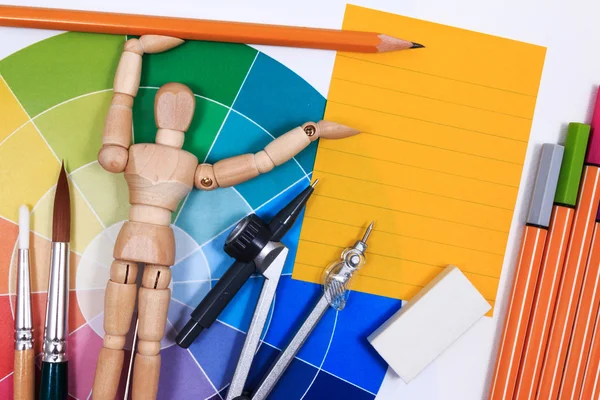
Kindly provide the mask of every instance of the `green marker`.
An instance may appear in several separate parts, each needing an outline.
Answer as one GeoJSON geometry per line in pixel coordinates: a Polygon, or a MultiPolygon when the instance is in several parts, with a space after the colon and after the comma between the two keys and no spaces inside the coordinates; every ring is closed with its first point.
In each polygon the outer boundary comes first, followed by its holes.
{"type": "Polygon", "coordinates": [[[555,205],[560,206],[575,207],[577,198],[588,141],[590,134],[590,126],[582,123],[570,123],[568,128],[563,159],[560,171],[558,183],[554,200],[555,205]]]}

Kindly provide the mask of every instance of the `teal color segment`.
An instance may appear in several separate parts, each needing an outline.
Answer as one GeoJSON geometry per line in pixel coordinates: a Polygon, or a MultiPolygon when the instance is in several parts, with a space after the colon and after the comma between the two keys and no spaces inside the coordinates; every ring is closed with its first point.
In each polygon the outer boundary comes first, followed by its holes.
{"type": "MultiPolygon", "coordinates": [[[[323,118],[326,102],[324,97],[304,80],[295,73],[268,56],[260,52],[238,96],[233,108],[256,122],[266,130],[277,136],[286,132],[309,121],[316,122],[323,118]]],[[[312,170],[317,145],[314,143],[296,158],[307,172],[312,170]]]]}
{"type": "MultiPolygon", "coordinates": [[[[231,112],[222,128],[218,138],[211,151],[207,161],[213,163],[226,158],[246,153],[256,153],[260,151],[272,141],[273,137],[252,122],[235,112],[231,112]]],[[[304,173],[297,161],[293,159],[249,181],[236,185],[236,189],[248,202],[253,209],[257,208],[275,196],[291,184],[303,178],[304,173]]]]}
{"type": "Polygon", "coordinates": [[[232,188],[221,188],[217,190],[209,191],[194,190],[190,193],[186,202],[182,208],[178,219],[175,225],[181,228],[191,236],[197,243],[201,245],[211,240],[232,225],[252,211],[246,202],[236,190],[232,188]]]}

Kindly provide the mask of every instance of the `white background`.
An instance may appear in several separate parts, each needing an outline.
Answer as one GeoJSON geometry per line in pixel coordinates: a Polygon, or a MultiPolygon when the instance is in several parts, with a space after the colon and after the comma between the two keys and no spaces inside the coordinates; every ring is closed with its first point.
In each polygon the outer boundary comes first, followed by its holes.
{"type": "MultiPolygon", "coordinates": [[[[535,170],[540,143],[563,141],[568,121],[589,122],[591,118],[591,107],[600,78],[600,36],[597,29],[600,2],[596,0],[451,0],[353,0],[355,4],[537,44],[548,48],[522,181],[500,285],[496,315],[480,321],[420,375],[407,386],[389,372],[378,396],[377,400],[414,399],[436,400],[441,399],[471,400],[486,398],[501,324],[504,314],[516,255],[529,200],[531,183],[535,170]]],[[[53,0],[51,7],[242,21],[335,28],[341,27],[345,5],[345,0],[304,0],[300,2],[230,0],[170,0],[161,2],[109,0],[79,2],[75,0],[53,0]]],[[[334,59],[334,52],[266,47],[260,49],[290,67],[326,96],[334,59]]],[[[42,31],[0,28],[0,59],[20,48],[55,33],[42,31]]],[[[8,1],[8,3],[43,7],[49,5],[47,1],[8,1]]]]}

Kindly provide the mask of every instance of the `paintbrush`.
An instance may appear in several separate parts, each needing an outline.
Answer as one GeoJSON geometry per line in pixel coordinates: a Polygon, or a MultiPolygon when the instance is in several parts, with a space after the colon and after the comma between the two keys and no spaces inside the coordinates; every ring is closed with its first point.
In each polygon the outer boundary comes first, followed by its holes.
{"type": "Polygon", "coordinates": [[[17,289],[17,293],[15,319],[15,344],[14,367],[14,400],[34,400],[34,364],[33,333],[31,307],[30,272],[29,250],[30,216],[29,209],[26,205],[22,205],[19,209],[19,231],[18,254],[17,289]]]}
{"type": "Polygon", "coordinates": [[[68,398],[68,372],[67,349],[68,323],[69,275],[70,209],[70,199],[68,183],[63,161],[56,188],[53,215],[51,256],[45,326],[43,344],[43,355],[41,373],[40,400],[62,400],[68,398]]]}

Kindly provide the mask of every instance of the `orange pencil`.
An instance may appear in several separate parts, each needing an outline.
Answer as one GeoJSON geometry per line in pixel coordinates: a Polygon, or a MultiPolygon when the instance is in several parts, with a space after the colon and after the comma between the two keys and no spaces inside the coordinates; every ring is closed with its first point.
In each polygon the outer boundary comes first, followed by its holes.
{"type": "MultiPolygon", "coordinates": [[[[581,393],[579,399],[583,400],[590,399],[596,399],[600,398],[600,310],[597,310],[596,319],[593,332],[590,351],[587,362],[583,378],[581,393]]],[[[600,243],[595,246],[600,248],[600,243]]],[[[598,228],[598,224],[596,224],[596,228],[598,228]]]]}
{"type": "Polygon", "coordinates": [[[578,400],[581,392],[583,377],[589,353],[594,326],[600,304],[600,214],[597,214],[592,240],[591,248],[576,316],[574,327],[569,346],[568,354],[559,394],[559,399],[572,400],[578,400]]]}
{"type": "Polygon", "coordinates": [[[355,52],[369,52],[374,53],[425,47],[420,44],[378,33],[354,31],[247,23],[153,16],[86,11],[0,5],[0,25],[6,26],[84,32],[131,35],[160,35],[176,37],[181,39],[299,47],[355,52]]]}
{"type": "Polygon", "coordinates": [[[564,372],[569,342],[573,331],[577,307],[581,292],[587,259],[589,254],[595,218],[600,198],[600,155],[598,148],[600,144],[600,135],[595,135],[595,128],[600,112],[600,98],[597,98],[595,110],[590,132],[590,142],[579,195],[567,252],[563,275],[560,284],[557,305],[551,326],[550,334],[543,364],[540,382],[537,393],[537,400],[552,400],[558,398],[561,381],[564,372]]]}
{"type": "Polygon", "coordinates": [[[520,364],[515,395],[515,399],[528,400],[533,398],[538,385],[551,322],[555,308],[560,280],[562,274],[568,241],[574,216],[574,212],[589,135],[590,125],[570,123],[566,139],[564,154],[554,201],[554,205],[543,256],[526,338],[523,355],[520,364]]]}
{"type": "Polygon", "coordinates": [[[544,144],[543,146],[525,230],[523,236],[521,250],[517,265],[502,338],[498,354],[489,400],[512,400],[520,360],[533,299],[545,241],[558,179],[564,148],[558,145],[544,144]]]}

